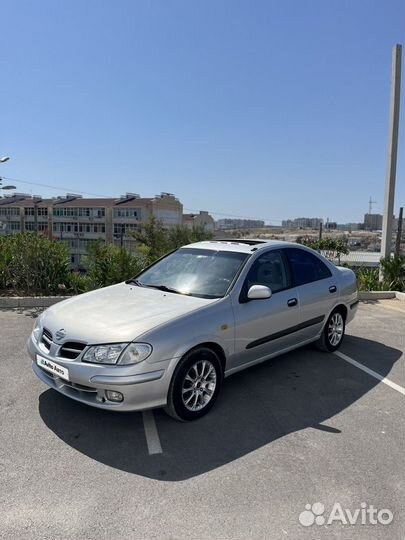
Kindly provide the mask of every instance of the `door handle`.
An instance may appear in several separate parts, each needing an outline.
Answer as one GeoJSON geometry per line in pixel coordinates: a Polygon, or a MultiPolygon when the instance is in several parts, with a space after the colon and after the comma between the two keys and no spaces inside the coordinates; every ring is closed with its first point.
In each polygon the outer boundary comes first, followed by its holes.
{"type": "Polygon", "coordinates": [[[290,307],[294,306],[298,304],[298,302],[297,298],[292,298],[287,301],[287,305],[290,307]]]}
{"type": "Polygon", "coordinates": [[[333,285],[329,287],[329,292],[331,293],[335,293],[337,291],[337,287],[334,285],[333,285]]]}

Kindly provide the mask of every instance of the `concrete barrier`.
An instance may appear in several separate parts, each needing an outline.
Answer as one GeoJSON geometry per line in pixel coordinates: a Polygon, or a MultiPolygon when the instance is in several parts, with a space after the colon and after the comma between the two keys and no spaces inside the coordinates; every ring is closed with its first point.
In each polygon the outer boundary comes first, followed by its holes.
{"type": "Polygon", "coordinates": [[[48,296],[26,297],[4,297],[0,296],[0,309],[15,308],[23,308],[48,307],[63,300],[70,298],[72,296],[48,296]]]}
{"type": "Polygon", "coordinates": [[[392,299],[396,298],[402,301],[405,301],[405,293],[394,291],[359,291],[359,301],[377,300],[388,299],[392,299]]]}

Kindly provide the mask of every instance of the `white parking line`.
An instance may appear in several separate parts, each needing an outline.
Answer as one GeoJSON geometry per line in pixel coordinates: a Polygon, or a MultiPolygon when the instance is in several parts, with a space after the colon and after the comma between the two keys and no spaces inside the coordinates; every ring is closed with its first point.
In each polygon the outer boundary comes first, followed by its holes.
{"type": "Polygon", "coordinates": [[[405,389],[399,385],[393,382],[367,367],[341,352],[337,350],[334,354],[338,356],[349,363],[360,369],[389,386],[403,395],[405,395],[405,389]]]}
{"type": "Polygon", "coordinates": [[[142,413],[145,435],[146,440],[148,448],[148,451],[150,455],[162,453],[162,449],[158,432],[153,412],[152,410],[147,410],[142,413]]]}

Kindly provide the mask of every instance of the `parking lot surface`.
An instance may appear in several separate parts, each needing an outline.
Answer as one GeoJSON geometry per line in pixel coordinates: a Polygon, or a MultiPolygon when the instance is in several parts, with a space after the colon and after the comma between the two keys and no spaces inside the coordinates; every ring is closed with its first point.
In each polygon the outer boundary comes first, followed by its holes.
{"type": "Polygon", "coordinates": [[[1,310],[0,389],[1,433],[0,456],[0,537],[9,539],[100,538],[185,539],[378,539],[404,539],[404,455],[404,361],[405,319],[404,302],[391,301],[361,303],[356,320],[348,327],[340,355],[322,353],[310,347],[280,357],[227,378],[215,408],[204,418],[191,424],[176,423],[161,411],[119,414],[91,408],[75,402],[44,386],[33,374],[24,348],[37,312],[1,310]],[[393,513],[390,523],[360,521],[369,505],[393,513]],[[348,522],[346,508],[354,516],[359,512],[355,524],[348,522]],[[342,508],[343,520],[336,513],[336,503],[342,508]],[[328,523],[333,508],[337,518],[328,523]]]}

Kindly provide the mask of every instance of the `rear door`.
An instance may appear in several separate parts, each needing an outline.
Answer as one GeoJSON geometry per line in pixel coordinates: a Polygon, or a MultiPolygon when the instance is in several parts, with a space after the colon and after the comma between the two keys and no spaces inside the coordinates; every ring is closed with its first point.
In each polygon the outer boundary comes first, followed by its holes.
{"type": "Polygon", "coordinates": [[[299,304],[300,304],[300,325],[299,338],[302,341],[316,337],[322,329],[325,319],[333,308],[339,295],[337,279],[321,258],[307,250],[298,247],[296,248],[284,248],[288,259],[294,285],[296,286],[299,304]]]}
{"type": "Polygon", "coordinates": [[[294,328],[299,324],[299,309],[297,291],[292,285],[289,267],[281,250],[268,250],[258,256],[252,264],[245,277],[241,289],[236,291],[232,298],[232,303],[235,320],[235,354],[231,366],[231,370],[265,357],[296,343],[294,328]],[[247,292],[251,286],[256,284],[268,286],[272,290],[272,295],[269,299],[247,300],[247,292]]]}

